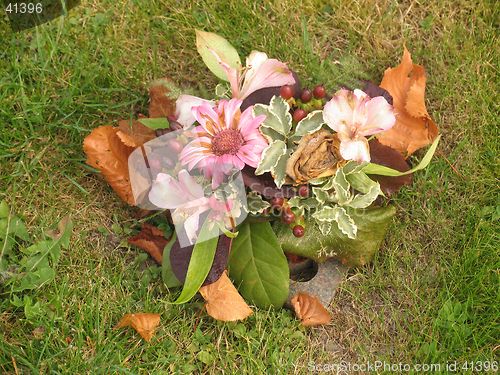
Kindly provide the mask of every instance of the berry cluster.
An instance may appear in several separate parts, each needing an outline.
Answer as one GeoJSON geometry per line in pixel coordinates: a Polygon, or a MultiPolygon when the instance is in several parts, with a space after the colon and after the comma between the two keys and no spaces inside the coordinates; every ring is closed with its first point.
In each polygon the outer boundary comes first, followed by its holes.
{"type": "Polygon", "coordinates": [[[189,140],[182,134],[183,128],[180,124],[175,121],[170,121],[170,128],[156,130],[156,134],[158,137],[163,136],[167,146],[157,147],[153,149],[149,153],[145,162],[141,162],[136,166],[139,173],[145,177],[149,177],[149,172],[153,172],[153,178],[156,178],[156,175],[161,172],[166,173],[178,173],[182,168],[179,162],[179,155],[189,140]]]}
{"type": "Polygon", "coordinates": [[[316,109],[318,110],[322,109],[325,102],[326,90],[323,85],[318,85],[312,90],[309,88],[302,89],[299,99],[295,100],[293,87],[289,85],[283,85],[280,90],[280,94],[290,105],[293,110],[294,108],[293,119],[297,124],[311,112],[316,109]]]}
{"type": "MultiPolygon", "coordinates": [[[[298,237],[302,237],[305,233],[304,224],[304,219],[302,215],[297,217],[296,214],[290,206],[288,205],[287,200],[282,197],[273,197],[270,201],[271,207],[263,214],[266,215],[272,210],[277,211],[281,216],[281,222],[284,223],[289,224],[293,231],[294,236],[298,237]]],[[[309,187],[305,186],[298,187],[298,192],[299,196],[303,197],[307,197],[309,194],[309,187]]]]}

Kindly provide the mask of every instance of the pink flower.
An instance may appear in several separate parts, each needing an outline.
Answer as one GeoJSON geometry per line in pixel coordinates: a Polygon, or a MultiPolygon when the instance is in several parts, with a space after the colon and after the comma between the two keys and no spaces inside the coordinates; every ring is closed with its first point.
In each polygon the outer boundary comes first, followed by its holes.
{"type": "Polygon", "coordinates": [[[242,114],[240,108],[242,100],[232,99],[228,102],[224,100],[219,101],[217,111],[206,103],[193,109],[193,113],[200,125],[193,130],[198,137],[185,146],[180,155],[182,165],[188,164],[189,171],[196,166],[204,172],[205,178],[212,178],[212,188],[214,189],[222,183],[224,176],[229,174],[233,169],[242,170],[246,164],[256,168],[261,158],[261,154],[268,145],[267,141],[261,134],[258,129],[265,118],[264,114],[253,119],[252,107],[247,108],[242,114]]]}
{"type": "Polygon", "coordinates": [[[207,210],[211,209],[210,199],[205,196],[202,186],[197,183],[195,177],[189,175],[186,170],[181,170],[178,175],[179,181],[167,174],[159,173],[156,179],[153,183],[149,196],[149,200],[156,206],[160,208],[172,210],[172,219],[175,225],[183,225],[188,237],[191,242],[196,238],[196,233],[199,228],[199,215],[207,210]]]}
{"type": "Polygon", "coordinates": [[[368,141],[365,137],[389,130],[395,123],[395,117],[393,111],[393,106],[388,103],[384,97],[380,97],[371,98],[361,90],[349,91],[341,88],[335,95],[325,106],[323,112],[323,118],[327,125],[332,129],[336,131],[341,142],[339,150],[343,158],[347,160],[356,160],[358,163],[362,161],[370,161],[370,157],[368,141]]]}
{"type": "Polygon", "coordinates": [[[228,64],[222,61],[221,57],[214,50],[210,49],[218,61],[225,71],[232,88],[233,93],[233,97],[242,100],[255,91],[263,88],[281,86],[288,84],[293,84],[295,81],[290,70],[286,66],[286,64],[274,59],[268,59],[267,54],[253,50],[246,61],[246,69],[239,69],[233,68],[228,64]]]}
{"type": "Polygon", "coordinates": [[[174,118],[185,128],[190,127],[196,120],[192,112],[192,108],[200,105],[205,102],[212,106],[215,106],[215,102],[206,100],[201,98],[189,95],[180,95],[176,102],[176,109],[174,118]]]}

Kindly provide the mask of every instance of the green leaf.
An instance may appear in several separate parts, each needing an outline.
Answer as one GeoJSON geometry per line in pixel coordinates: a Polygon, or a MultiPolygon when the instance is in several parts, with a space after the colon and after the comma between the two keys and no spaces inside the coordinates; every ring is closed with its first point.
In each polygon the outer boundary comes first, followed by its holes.
{"type": "Polygon", "coordinates": [[[186,278],[182,292],[174,304],[180,304],[189,301],[196,293],[202,285],[210,270],[214,259],[219,237],[219,229],[216,225],[211,229],[209,229],[211,223],[206,219],[204,223],[194,247],[186,276],[186,278]]]}
{"type": "Polygon", "coordinates": [[[260,133],[265,137],[269,144],[277,140],[285,141],[286,137],[273,129],[268,127],[262,126],[259,129],[260,133]]]}
{"type": "Polygon", "coordinates": [[[5,200],[1,200],[3,201],[0,204],[0,218],[7,218],[9,215],[9,208],[5,200]]]}
{"type": "Polygon", "coordinates": [[[331,180],[334,190],[335,188],[336,199],[339,205],[345,205],[349,203],[352,199],[352,195],[350,191],[350,186],[344,175],[342,168],[340,168],[336,173],[335,178],[331,180]]]}
{"type": "Polygon", "coordinates": [[[400,176],[412,173],[426,168],[432,159],[440,139],[442,135],[439,135],[432,144],[424,157],[419,164],[415,167],[406,172],[402,172],[383,166],[375,164],[370,164],[362,170],[364,173],[369,174],[389,176],[400,176]]]}
{"type": "Polygon", "coordinates": [[[245,207],[248,213],[254,214],[254,215],[262,213],[265,209],[271,206],[269,202],[263,200],[260,194],[259,194],[255,191],[251,191],[247,196],[247,204],[245,207]]]}
{"type": "Polygon", "coordinates": [[[178,232],[174,231],[170,240],[164,248],[162,256],[162,279],[167,288],[177,287],[183,285],[181,281],[179,281],[173,272],[171,265],[170,258],[170,251],[175,241],[176,241],[177,233],[178,232]]]}
{"type": "Polygon", "coordinates": [[[353,160],[349,161],[342,167],[345,175],[347,176],[351,174],[356,174],[360,172],[371,163],[366,161],[362,161],[360,164],[353,160]]]}
{"type": "Polygon", "coordinates": [[[371,187],[367,194],[358,194],[349,202],[348,206],[354,208],[365,208],[372,204],[378,196],[380,192],[380,185],[378,184],[376,185],[371,187]]]}
{"type": "Polygon", "coordinates": [[[330,234],[326,235],[322,233],[316,220],[306,220],[304,236],[299,238],[294,236],[291,228],[287,225],[280,225],[277,221],[276,233],[284,251],[313,259],[318,262],[322,262],[329,257],[336,258],[349,267],[359,267],[371,261],[383,240],[388,225],[396,211],[393,205],[385,207],[371,207],[364,209],[348,211],[357,226],[356,239],[351,239],[339,229],[336,225],[332,225],[330,234]]]}
{"type": "Polygon", "coordinates": [[[355,239],[356,237],[357,227],[355,223],[347,213],[343,207],[337,206],[332,207],[330,206],[326,206],[313,214],[312,217],[322,222],[326,221],[331,222],[336,221],[340,230],[350,238],[355,239]]]}
{"type": "Polygon", "coordinates": [[[285,137],[287,136],[289,130],[287,125],[284,125],[278,115],[271,111],[270,107],[265,105],[259,104],[255,104],[252,110],[253,116],[256,117],[262,115],[266,115],[266,119],[262,122],[261,127],[269,128],[275,131],[285,137]]]}
{"type": "Polygon", "coordinates": [[[314,111],[308,114],[308,116],[301,120],[298,124],[294,133],[294,137],[301,137],[306,134],[311,134],[315,132],[321,128],[324,123],[322,111],[314,111]]]}
{"type": "Polygon", "coordinates": [[[347,173],[346,178],[349,183],[354,189],[366,194],[367,193],[369,192],[372,187],[379,185],[379,183],[369,178],[366,174],[362,172],[357,172],[359,173],[348,174],[347,173]]]}
{"type": "Polygon", "coordinates": [[[170,128],[170,124],[167,118],[142,118],[137,120],[137,121],[150,128],[154,130],[161,129],[166,129],[170,128]]]}
{"type": "Polygon", "coordinates": [[[320,203],[324,204],[327,200],[329,197],[329,195],[327,191],[322,190],[322,189],[317,187],[313,187],[312,190],[313,190],[313,194],[320,203]]]}
{"type": "Polygon", "coordinates": [[[288,297],[289,289],[289,270],[286,258],[274,233],[269,223],[260,223],[244,224],[239,227],[239,236],[233,240],[228,265],[228,270],[243,297],[260,308],[268,309],[271,305],[275,309],[280,309],[288,297]]]}
{"type": "Polygon", "coordinates": [[[280,96],[273,96],[270,102],[270,111],[276,115],[280,122],[283,130],[283,135],[287,135],[290,131],[292,126],[292,117],[290,113],[290,107],[288,103],[280,96]]]}
{"type": "Polygon", "coordinates": [[[222,62],[226,63],[233,68],[241,68],[241,63],[240,58],[235,48],[224,38],[214,33],[201,31],[196,29],[196,43],[197,49],[207,67],[219,78],[225,81],[229,81],[225,71],[219,63],[216,58],[208,48],[210,48],[218,54],[222,62]]]}
{"type": "Polygon", "coordinates": [[[287,177],[286,168],[287,162],[290,157],[290,156],[293,151],[292,149],[287,149],[285,153],[286,154],[281,155],[276,164],[276,165],[271,167],[271,173],[275,181],[276,186],[280,189],[285,182],[286,175],[287,177]]]}
{"type": "Polygon", "coordinates": [[[263,151],[261,159],[255,172],[256,175],[260,175],[266,172],[271,171],[271,168],[277,164],[279,159],[286,151],[286,145],[283,141],[277,140],[272,143],[263,151]]]}

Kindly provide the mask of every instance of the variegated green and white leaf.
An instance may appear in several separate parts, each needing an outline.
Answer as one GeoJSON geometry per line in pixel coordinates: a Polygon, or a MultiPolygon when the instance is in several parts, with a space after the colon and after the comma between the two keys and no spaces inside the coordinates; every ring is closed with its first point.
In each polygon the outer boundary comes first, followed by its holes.
{"type": "Polygon", "coordinates": [[[304,213],[304,208],[302,203],[302,199],[298,196],[291,197],[293,198],[288,199],[288,205],[293,208],[297,208],[299,210],[296,213],[297,216],[305,214],[304,213]]]}
{"type": "Polygon", "coordinates": [[[346,179],[341,167],[336,173],[335,178],[333,182],[333,187],[336,193],[336,197],[338,200],[338,204],[345,205],[349,203],[352,199],[352,195],[350,191],[350,186],[346,179]]]}
{"type": "Polygon", "coordinates": [[[260,126],[259,129],[260,133],[267,139],[268,143],[272,143],[276,140],[286,141],[286,137],[273,129],[268,127],[260,126]]]}
{"type": "Polygon", "coordinates": [[[332,222],[329,222],[325,221],[323,222],[318,222],[318,225],[320,230],[322,234],[326,236],[327,235],[330,233],[332,225],[332,222]]]}
{"type": "Polygon", "coordinates": [[[263,200],[260,194],[259,194],[255,191],[251,191],[247,196],[247,201],[246,210],[247,212],[256,215],[254,214],[259,214],[263,212],[266,208],[270,207],[270,203],[266,201],[263,200]]]}
{"type": "Polygon", "coordinates": [[[365,208],[371,205],[375,200],[378,196],[380,192],[380,186],[377,182],[377,185],[372,187],[367,194],[357,194],[351,201],[348,205],[353,208],[365,208]]]}
{"type": "Polygon", "coordinates": [[[280,96],[273,96],[270,102],[270,109],[279,119],[283,127],[284,131],[284,135],[286,135],[290,132],[292,125],[292,117],[290,113],[290,107],[288,103],[280,96]]]}
{"type": "Polygon", "coordinates": [[[323,205],[316,198],[312,197],[309,198],[301,200],[302,206],[303,207],[306,209],[310,210],[315,209],[321,209],[323,205]]]}
{"type": "Polygon", "coordinates": [[[281,188],[285,181],[286,175],[287,177],[286,168],[287,162],[290,157],[292,150],[291,149],[287,149],[285,153],[279,159],[276,165],[272,167],[271,168],[271,173],[275,181],[276,187],[281,188]]]}
{"type": "Polygon", "coordinates": [[[303,119],[299,122],[294,133],[294,137],[301,137],[306,134],[311,134],[315,132],[321,128],[324,123],[323,114],[322,116],[322,111],[318,110],[310,113],[303,119]]]}
{"type": "Polygon", "coordinates": [[[312,187],[313,193],[317,200],[323,204],[328,200],[329,196],[328,192],[317,187],[312,187]]]}
{"type": "Polygon", "coordinates": [[[324,184],[321,188],[326,191],[330,190],[334,187],[335,181],[335,174],[334,176],[324,177],[324,184]]]}
{"type": "Polygon", "coordinates": [[[367,193],[369,192],[372,187],[379,185],[379,183],[371,179],[363,172],[359,172],[357,173],[345,175],[347,180],[354,189],[366,194],[367,193]]]}
{"type": "Polygon", "coordinates": [[[331,221],[336,221],[338,214],[337,210],[338,206],[333,207],[329,206],[324,206],[313,214],[312,217],[322,222],[324,221],[333,222],[331,221]]]}
{"type": "Polygon", "coordinates": [[[224,99],[225,100],[230,100],[230,99],[232,96],[232,92],[230,87],[226,84],[218,84],[215,89],[215,91],[216,97],[220,100],[224,99]]]}
{"type": "Polygon", "coordinates": [[[342,207],[337,206],[336,208],[338,213],[338,214],[335,221],[336,221],[340,230],[349,237],[349,238],[354,239],[356,238],[357,228],[356,224],[352,219],[342,207]]]}
{"type": "Polygon", "coordinates": [[[255,104],[252,110],[253,116],[256,117],[262,115],[266,115],[266,119],[264,121],[261,125],[261,127],[268,127],[285,136],[288,134],[288,131],[285,131],[285,127],[282,123],[280,119],[275,113],[271,111],[270,107],[260,104],[255,104]]]}
{"type": "MultiPolygon", "coordinates": [[[[309,184],[314,185],[320,185],[325,183],[330,177],[321,177],[313,179],[312,179],[308,181],[309,184]]],[[[323,187],[322,188],[323,190],[323,187]]]]}
{"type": "Polygon", "coordinates": [[[268,148],[263,151],[261,159],[255,172],[256,175],[258,175],[271,171],[271,168],[276,165],[279,159],[286,151],[286,145],[283,141],[277,140],[270,144],[268,148]]]}
{"type": "Polygon", "coordinates": [[[350,161],[349,161],[342,167],[345,175],[347,176],[348,175],[357,173],[361,171],[370,164],[370,163],[366,161],[362,161],[361,163],[357,163],[357,162],[352,160],[350,161]]]}

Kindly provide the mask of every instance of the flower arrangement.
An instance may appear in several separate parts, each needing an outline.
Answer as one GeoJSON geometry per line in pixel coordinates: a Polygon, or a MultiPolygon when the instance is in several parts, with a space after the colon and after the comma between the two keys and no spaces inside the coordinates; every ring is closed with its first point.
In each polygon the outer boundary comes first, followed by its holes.
{"type": "MultiPolygon", "coordinates": [[[[162,266],[162,277],[167,287],[182,286],[182,291],[175,303],[185,303],[199,291],[206,300],[208,313],[220,320],[242,319],[252,313],[245,300],[260,308],[281,308],[289,295],[289,268],[284,252],[312,259],[320,263],[332,257],[351,267],[359,267],[371,261],[383,239],[388,225],[397,210],[391,205],[377,205],[380,196],[388,196],[410,182],[412,174],[428,165],[441,138],[424,105],[425,75],[423,67],[413,64],[406,47],[402,65],[387,71],[380,87],[367,82],[359,82],[359,87],[330,90],[319,84],[314,89],[302,88],[298,76],[283,63],[253,50],[243,67],[237,52],[227,40],[215,34],[196,30],[198,50],[208,68],[224,82],[216,87],[213,98],[201,98],[183,94],[173,82],[161,79],[150,86],[149,118],[142,116],[131,122],[123,120],[118,128],[106,126],[95,129],[85,140],[84,147],[90,165],[100,170],[108,182],[127,203],[140,207],[142,215],[155,212],[166,217],[174,228],[171,236],[166,236],[157,228],[145,224],[141,234],[131,241],[143,246],[162,266]],[[404,159],[417,149],[433,142],[419,165],[411,169],[404,159]]],[[[317,299],[299,294],[291,302],[304,325],[329,322],[317,299]],[[310,305],[319,312],[309,313],[310,305]]]]}

